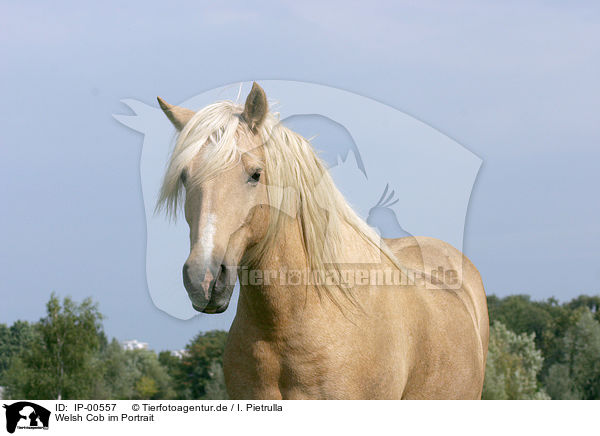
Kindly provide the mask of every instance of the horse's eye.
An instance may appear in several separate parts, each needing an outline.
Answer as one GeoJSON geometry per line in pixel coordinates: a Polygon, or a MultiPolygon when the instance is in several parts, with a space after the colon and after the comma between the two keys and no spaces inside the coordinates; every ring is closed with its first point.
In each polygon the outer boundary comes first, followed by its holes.
{"type": "Polygon", "coordinates": [[[260,180],[261,172],[259,171],[255,171],[250,177],[248,181],[251,183],[256,183],[260,180]]]}
{"type": "Polygon", "coordinates": [[[187,171],[185,170],[183,170],[180,176],[181,182],[185,184],[187,180],[187,171]]]}

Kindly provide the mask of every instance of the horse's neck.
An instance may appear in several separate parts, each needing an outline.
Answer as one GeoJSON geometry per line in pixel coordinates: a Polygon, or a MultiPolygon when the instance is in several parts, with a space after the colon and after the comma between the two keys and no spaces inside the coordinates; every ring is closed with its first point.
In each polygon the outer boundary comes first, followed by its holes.
{"type": "MultiPolygon", "coordinates": [[[[241,288],[238,310],[243,312],[243,316],[254,324],[268,329],[292,327],[312,314],[337,310],[326,297],[321,296],[314,286],[307,282],[308,265],[307,255],[303,247],[299,223],[295,220],[289,220],[265,255],[253,270],[243,266],[240,276],[241,288]]],[[[376,250],[348,225],[344,225],[341,236],[344,243],[344,263],[372,263],[377,262],[376,250]]],[[[334,291],[342,292],[338,288],[334,291]]]]}

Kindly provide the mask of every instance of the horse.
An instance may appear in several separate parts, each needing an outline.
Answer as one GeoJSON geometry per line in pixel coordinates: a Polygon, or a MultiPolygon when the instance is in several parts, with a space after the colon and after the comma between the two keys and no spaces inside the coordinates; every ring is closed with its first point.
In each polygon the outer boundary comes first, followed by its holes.
{"type": "Polygon", "coordinates": [[[427,237],[383,239],[357,215],[338,190],[326,168],[305,138],[285,127],[270,109],[264,90],[255,82],[243,105],[230,101],[219,101],[196,111],[169,104],[158,96],[159,105],[178,132],[157,201],[157,209],[175,218],[182,207],[189,228],[190,250],[182,269],[183,283],[194,309],[209,315],[227,310],[236,281],[241,283],[237,309],[228,337],[222,361],[228,397],[232,399],[481,399],[489,336],[489,323],[485,293],[481,277],[474,265],[459,251],[445,242],[427,237]],[[433,273],[443,271],[441,278],[433,273]]]}

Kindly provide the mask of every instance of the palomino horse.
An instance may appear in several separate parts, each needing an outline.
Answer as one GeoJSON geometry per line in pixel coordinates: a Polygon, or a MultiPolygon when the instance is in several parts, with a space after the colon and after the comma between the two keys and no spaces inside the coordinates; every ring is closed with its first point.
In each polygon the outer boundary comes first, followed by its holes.
{"type": "Polygon", "coordinates": [[[196,112],[159,101],[160,105],[179,133],[164,179],[158,205],[174,215],[182,201],[190,232],[190,254],[183,267],[183,281],[194,309],[206,313],[220,313],[227,309],[236,280],[240,281],[239,303],[225,350],[224,371],[228,393],[232,399],[479,399],[482,391],[489,334],[486,299],[480,275],[471,262],[452,246],[431,238],[413,237],[383,240],[351,209],[335,186],[323,163],[317,158],[308,141],[283,126],[269,110],[265,92],[255,83],[243,107],[229,101],[217,102],[196,112]],[[443,278],[433,276],[438,271],[444,272],[443,278]]]}

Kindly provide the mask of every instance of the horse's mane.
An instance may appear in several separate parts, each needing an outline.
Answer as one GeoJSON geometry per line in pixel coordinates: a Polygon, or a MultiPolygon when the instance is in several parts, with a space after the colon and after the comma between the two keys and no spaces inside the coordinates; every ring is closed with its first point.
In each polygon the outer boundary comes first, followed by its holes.
{"type": "MultiPolygon", "coordinates": [[[[246,255],[245,260],[252,265],[256,265],[272,244],[282,228],[285,212],[295,211],[300,223],[304,247],[311,271],[323,272],[334,268],[339,272],[339,264],[336,260],[342,251],[342,225],[347,224],[372,245],[381,249],[385,256],[397,265],[395,258],[373,229],[355,213],[335,185],[325,165],[315,153],[308,140],[284,126],[280,121],[278,113],[269,113],[259,130],[264,146],[266,185],[272,212],[266,238],[246,255]]],[[[198,173],[193,175],[192,183],[199,184],[236,164],[241,157],[236,142],[250,133],[245,123],[241,121],[242,106],[229,101],[220,101],[205,107],[196,113],[179,134],[167,166],[157,205],[157,210],[164,210],[174,219],[182,199],[184,189],[181,177],[183,170],[200,151],[204,152],[203,163],[198,173]],[[205,143],[212,143],[212,147],[202,150],[205,143]]],[[[320,286],[333,301],[337,302],[330,286],[320,286]]],[[[344,293],[352,299],[351,293],[346,289],[344,293]]]]}

